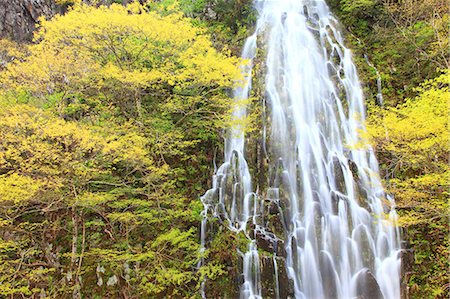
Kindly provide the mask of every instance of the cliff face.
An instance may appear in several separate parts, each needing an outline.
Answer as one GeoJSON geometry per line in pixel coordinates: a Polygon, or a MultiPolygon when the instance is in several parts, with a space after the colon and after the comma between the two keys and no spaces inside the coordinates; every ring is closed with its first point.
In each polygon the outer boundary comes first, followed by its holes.
{"type": "Polygon", "coordinates": [[[17,41],[28,41],[32,39],[32,34],[39,17],[41,16],[50,17],[59,12],[59,9],[53,0],[0,0],[0,37],[7,37],[17,41]]]}

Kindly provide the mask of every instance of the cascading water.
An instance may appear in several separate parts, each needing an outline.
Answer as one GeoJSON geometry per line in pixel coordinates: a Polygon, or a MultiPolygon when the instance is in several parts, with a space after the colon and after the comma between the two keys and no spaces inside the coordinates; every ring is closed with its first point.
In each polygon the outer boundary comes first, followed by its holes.
{"type": "MultiPolygon", "coordinates": [[[[265,94],[264,101],[267,114],[263,131],[268,180],[256,193],[252,185],[252,179],[245,157],[245,129],[238,125],[231,129],[225,143],[225,160],[213,177],[213,187],[201,198],[204,205],[201,240],[202,252],[207,246],[206,234],[208,220],[214,217],[220,218],[232,232],[245,234],[249,240],[246,253],[241,251],[243,284],[240,288],[240,298],[262,298],[261,259],[258,249],[258,239],[268,239],[274,249],[273,262],[274,297],[281,298],[277,253],[282,252],[283,269],[291,283],[290,296],[297,298],[400,298],[400,240],[393,200],[384,193],[378,174],[377,161],[371,147],[361,145],[360,133],[364,131],[364,112],[363,95],[351,54],[345,46],[336,22],[324,1],[294,0],[256,1],[259,16],[255,33],[246,40],[242,56],[248,63],[241,68],[246,78],[244,84],[235,90],[234,120],[242,120],[247,114],[245,103],[251,89],[253,63],[258,51],[265,54],[265,94]],[[269,221],[265,217],[268,202],[277,206],[282,232],[271,231],[269,221]]],[[[203,287],[201,296],[208,297],[203,287]]]]}

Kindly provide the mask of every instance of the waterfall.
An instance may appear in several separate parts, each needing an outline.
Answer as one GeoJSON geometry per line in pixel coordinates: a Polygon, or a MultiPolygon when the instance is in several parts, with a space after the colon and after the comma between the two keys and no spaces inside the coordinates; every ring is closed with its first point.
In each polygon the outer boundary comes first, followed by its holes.
{"type": "MultiPolygon", "coordinates": [[[[262,298],[264,291],[261,280],[262,264],[258,246],[262,238],[273,246],[273,297],[283,298],[279,289],[283,280],[279,278],[283,270],[291,285],[289,297],[302,298],[400,298],[400,234],[397,227],[393,199],[385,194],[379,177],[376,157],[371,147],[362,143],[360,135],[365,131],[364,123],[365,115],[363,94],[351,53],[345,46],[335,19],[324,1],[294,0],[256,1],[255,6],[259,13],[255,33],[246,40],[242,55],[246,62],[242,67],[245,80],[234,92],[235,103],[232,117],[238,123],[230,129],[225,142],[224,162],[214,174],[212,187],[201,199],[204,205],[201,240],[201,252],[207,248],[208,220],[219,217],[227,228],[236,233],[243,233],[248,239],[247,252],[241,252],[243,282],[240,288],[240,298],[262,298]],[[245,156],[246,135],[241,120],[247,116],[246,101],[252,88],[252,69],[256,58],[264,60],[265,92],[263,102],[266,110],[263,129],[267,182],[255,188],[245,156]],[[276,205],[281,231],[274,231],[265,217],[268,205],[276,205]]],[[[202,285],[202,297],[209,297],[202,285]]]]}

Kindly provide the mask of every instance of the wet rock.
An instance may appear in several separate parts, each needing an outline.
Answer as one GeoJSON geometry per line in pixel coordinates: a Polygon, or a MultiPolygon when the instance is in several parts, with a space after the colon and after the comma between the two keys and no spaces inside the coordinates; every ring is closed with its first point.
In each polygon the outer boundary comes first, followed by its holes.
{"type": "Polygon", "coordinates": [[[284,242],[275,235],[272,233],[264,231],[265,230],[255,230],[255,234],[257,247],[269,253],[279,256],[285,257],[286,255],[284,248],[284,242]]]}
{"type": "Polygon", "coordinates": [[[269,188],[267,191],[266,197],[268,204],[268,211],[270,215],[278,214],[279,210],[279,206],[278,204],[280,195],[279,194],[279,189],[277,188],[269,188]]]}
{"type": "Polygon", "coordinates": [[[402,276],[401,284],[400,289],[401,287],[401,298],[404,299],[409,299],[409,290],[408,283],[411,276],[414,263],[414,250],[410,248],[408,248],[410,244],[408,244],[406,249],[403,249],[400,254],[401,254],[401,278],[402,276]]]}
{"type": "Polygon", "coordinates": [[[339,202],[342,201],[343,201],[346,206],[348,207],[348,197],[340,193],[333,191],[331,191],[331,197],[333,213],[336,214],[334,215],[338,214],[339,208],[339,202]]]}
{"type": "Polygon", "coordinates": [[[321,274],[323,279],[324,290],[324,294],[326,298],[333,299],[338,297],[337,287],[335,277],[335,272],[332,260],[331,259],[327,253],[323,252],[321,252],[320,257],[319,263],[320,263],[321,274]]]}
{"type": "Polygon", "coordinates": [[[358,167],[356,163],[353,160],[349,159],[348,158],[348,162],[350,170],[351,171],[354,178],[354,179],[358,179],[359,177],[358,171],[358,167]]]}
{"type": "Polygon", "coordinates": [[[378,283],[372,273],[367,269],[360,273],[357,278],[356,285],[356,290],[357,298],[362,299],[384,299],[378,283]]]}
{"type": "Polygon", "coordinates": [[[315,202],[313,204],[313,209],[312,211],[314,215],[315,221],[316,219],[316,225],[317,223],[320,227],[320,220],[324,214],[323,213],[322,208],[320,204],[321,203],[315,202]]]}
{"type": "Polygon", "coordinates": [[[275,267],[274,268],[273,258],[267,257],[262,257],[261,260],[261,276],[262,294],[264,298],[275,298],[276,296],[277,291],[275,267]]]}
{"type": "Polygon", "coordinates": [[[358,203],[360,206],[368,210],[370,210],[368,199],[368,196],[366,188],[363,186],[362,182],[358,179],[354,182],[356,182],[356,191],[358,203]]]}
{"type": "Polygon", "coordinates": [[[276,298],[278,293],[279,298],[294,298],[294,286],[293,281],[289,279],[286,271],[285,262],[284,258],[276,257],[261,257],[261,274],[262,294],[263,298],[276,298]],[[275,268],[274,260],[277,263],[275,268]]]}
{"type": "Polygon", "coordinates": [[[214,204],[219,202],[219,189],[217,188],[213,189],[208,190],[202,198],[203,203],[206,204],[214,204]]]}
{"type": "MultiPolygon", "coordinates": [[[[285,230],[288,231],[291,229],[291,223],[289,220],[291,216],[290,214],[291,208],[292,210],[291,203],[290,194],[289,190],[290,186],[286,186],[282,184],[279,189],[279,193],[280,197],[279,202],[280,219],[283,221],[282,223],[285,230]]],[[[298,203],[301,204],[301,202],[298,203]]]]}
{"type": "Polygon", "coordinates": [[[284,223],[282,216],[282,214],[281,212],[275,215],[270,215],[266,224],[266,228],[270,231],[274,233],[275,235],[279,236],[280,240],[285,234],[284,223]]]}
{"type": "Polygon", "coordinates": [[[368,210],[370,210],[369,202],[368,198],[368,194],[367,190],[358,174],[357,175],[358,170],[353,170],[352,169],[353,176],[354,176],[355,186],[356,198],[360,206],[368,210]],[[355,174],[353,171],[356,171],[356,177],[355,174]]]}
{"type": "Polygon", "coordinates": [[[279,203],[279,188],[270,188],[267,192],[266,196],[264,212],[265,226],[268,230],[272,232],[278,236],[283,236],[284,234],[286,224],[284,220],[284,215],[279,203]]]}
{"type": "Polygon", "coordinates": [[[280,262],[278,262],[279,268],[278,272],[279,274],[279,279],[280,287],[279,291],[280,295],[280,298],[295,298],[294,280],[290,279],[289,280],[287,273],[284,259],[279,259],[280,262]]]}
{"type": "Polygon", "coordinates": [[[336,186],[339,192],[344,193],[345,195],[346,189],[344,175],[341,163],[338,157],[333,157],[332,162],[334,175],[336,186]]]}

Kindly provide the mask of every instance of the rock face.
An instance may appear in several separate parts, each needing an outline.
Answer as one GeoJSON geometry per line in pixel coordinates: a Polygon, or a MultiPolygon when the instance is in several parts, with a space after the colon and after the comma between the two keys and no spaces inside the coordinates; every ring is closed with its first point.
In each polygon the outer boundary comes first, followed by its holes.
{"type": "MultiPolygon", "coordinates": [[[[54,0],[0,0],[0,38],[9,38],[16,41],[31,41],[33,36],[33,32],[40,17],[50,18],[56,14],[63,14],[67,9],[68,4],[57,5],[54,0]]],[[[97,5],[108,5],[115,1],[109,0],[101,0],[94,3],[97,5]]],[[[135,0],[123,0],[121,4],[125,5],[135,0]]],[[[84,0],[83,3],[92,4],[93,0],[84,0]]],[[[140,1],[142,4],[144,1],[140,1]]]]}
{"type": "Polygon", "coordinates": [[[362,271],[361,271],[356,280],[357,292],[357,298],[364,299],[382,299],[384,298],[380,289],[380,287],[372,273],[367,269],[368,270],[362,271]]]}
{"type": "Polygon", "coordinates": [[[34,29],[39,17],[43,16],[49,18],[61,11],[60,8],[58,8],[53,0],[0,0],[0,37],[5,38],[6,37],[16,41],[31,41],[34,29]]]}
{"type": "Polygon", "coordinates": [[[414,257],[414,252],[410,245],[410,244],[405,243],[403,246],[405,247],[402,252],[402,258],[401,275],[402,279],[401,284],[401,299],[408,299],[410,298],[409,293],[409,288],[408,283],[410,278],[413,273],[414,257]]]}

